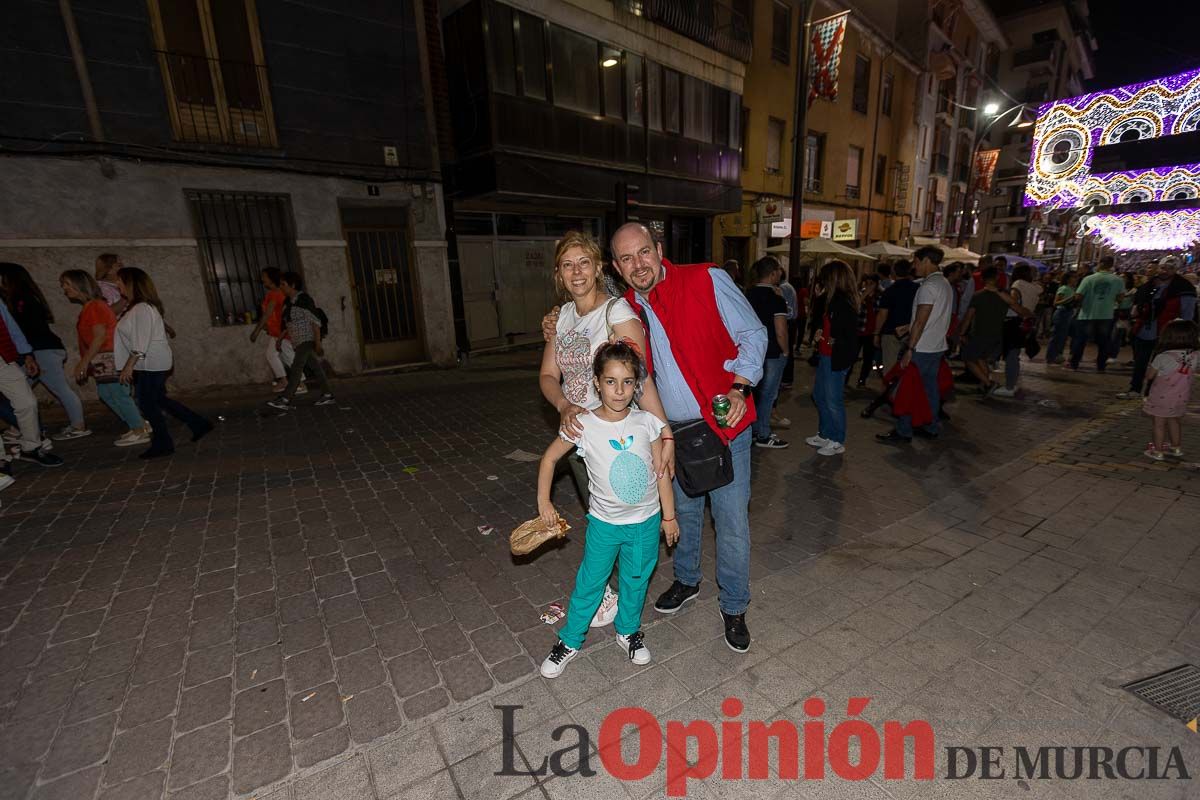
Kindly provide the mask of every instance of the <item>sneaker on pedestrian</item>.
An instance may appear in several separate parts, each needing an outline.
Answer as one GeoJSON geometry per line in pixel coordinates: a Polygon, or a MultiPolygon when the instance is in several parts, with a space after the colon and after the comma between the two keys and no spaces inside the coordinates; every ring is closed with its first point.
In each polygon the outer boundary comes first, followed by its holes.
{"type": "Polygon", "coordinates": [[[1129,391],[1125,391],[1117,394],[1115,398],[1123,400],[1129,400],[1138,399],[1142,396],[1140,392],[1129,391]]]}
{"type": "Polygon", "coordinates": [[[619,646],[626,650],[629,660],[634,664],[640,666],[651,663],[651,655],[648,649],[643,643],[643,631],[638,631],[627,637],[620,634],[616,634],[616,639],[619,646]]]}
{"type": "Polygon", "coordinates": [[[63,463],[61,458],[49,452],[48,448],[43,446],[36,449],[27,451],[22,449],[18,456],[20,460],[33,462],[45,467],[60,467],[63,463]]]}
{"type": "Polygon", "coordinates": [[[1175,458],[1182,458],[1184,455],[1184,450],[1180,447],[1162,448],[1162,450],[1165,454],[1175,458]]]}
{"type": "Polygon", "coordinates": [[[0,490],[2,490],[13,484],[15,480],[12,476],[6,473],[0,473],[0,490]]]}
{"type": "Polygon", "coordinates": [[[92,431],[85,428],[78,428],[68,425],[59,432],[50,436],[53,441],[64,441],[79,438],[83,438],[92,435],[92,431]]]}
{"type": "Polygon", "coordinates": [[[791,419],[773,414],[771,415],[770,422],[771,427],[777,427],[781,429],[788,429],[791,425],[791,419]]]}
{"type": "Polygon", "coordinates": [[[789,443],[781,439],[773,433],[764,439],[755,439],[754,446],[772,449],[784,449],[788,447],[789,443]]]}
{"type": "Polygon", "coordinates": [[[739,653],[744,653],[748,651],[750,643],[750,635],[745,622],[745,614],[726,614],[722,610],[721,614],[724,621],[724,630],[725,642],[730,649],[739,653]]]}
{"type": "Polygon", "coordinates": [[[687,602],[696,598],[699,592],[699,586],[689,586],[675,579],[671,586],[655,602],[654,609],[662,613],[671,614],[676,612],[687,602]]]}
{"type": "Polygon", "coordinates": [[[302,381],[297,387],[295,394],[298,395],[302,395],[307,394],[309,390],[305,384],[302,381]]]}
{"type": "Polygon", "coordinates": [[[831,456],[843,454],[845,452],[845,448],[842,443],[834,442],[830,442],[826,445],[816,451],[820,456],[831,456]]]}
{"type": "Polygon", "coordinates": [[[1158,448],[1154,443],[1150,443],[1144,453],[1144,455],[1153,460],[1158,461],[1163,461],[1165,457],[1164,453],[1158,449],[1158,448]]]}
{"type": "Polygon", "coordinates": [[[278,410],[287,411],[292,408],[290,401],[285,397],[279,397],[267,402],[267,405],[278,410]]]}
{"type": "Polygon", "coordinates": [[[336,404],[336,400],[332,394],[325,393],[313,404],[317,406],[324,406],[336,404]]]}
{"type": "Polygon", "coordinates": [[[888,444],[908,444],[912,441],[911,437],[907,437],[903,436],[896,431],[892,430],[884,434],[876,434],[875,438],[877,442],[888,444]]]}
{"type": "Polygon", "coordinates": [[[1006,398],[1016,398],[1016,389],[1010,389],[1006,387],[999,387],[992,390],[991,395],[995,397],[1006,398]]]}
{"type": "Polygon", "coordinates": [[[283,392],[286,388],[287,383],[286,379],[281,379],[271,384],[271,390],[277,394],[283,392]]]}
{"type": "Polygon", "coordinates": [[[805,439],[806,444],[815,448],[821,448],[826,446],[831,443],[832,440],[826,439],[817,434],[805,439]]]}
{"type": "Polygon", "coordinates": [[[148,443],[152,437],[146,429],[131,429],[114,441],[114,445],[120,447],[128,447],[148,443]]]}
{"type": "Polygon", "coordinates": [[[613,622],[618,612],[618,594],[612,590],[606,583],[602,600],[589,625],[592,628],[605,627],[613,622]]]}
{"type": "Polygon", "coordinates": [[[550,679],[557,678],[562,673],[569,662],[578,655],[579,651],[569,647],[559,639],[555,644],[546,658],[541,664],[540,673],[543,677],[550,679]]]}

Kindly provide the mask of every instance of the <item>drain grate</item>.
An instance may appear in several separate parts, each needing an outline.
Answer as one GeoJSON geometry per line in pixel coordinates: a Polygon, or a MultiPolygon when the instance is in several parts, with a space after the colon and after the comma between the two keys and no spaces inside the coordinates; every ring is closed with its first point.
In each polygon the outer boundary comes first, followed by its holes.
{"type": "Polygon", "coordinates": [[[1123,686],[1129,692],[1173,717],[1186,723],[1200,716],[1200,667],[1188,663],[1156,675],[1134,681],[1123,686]]]}

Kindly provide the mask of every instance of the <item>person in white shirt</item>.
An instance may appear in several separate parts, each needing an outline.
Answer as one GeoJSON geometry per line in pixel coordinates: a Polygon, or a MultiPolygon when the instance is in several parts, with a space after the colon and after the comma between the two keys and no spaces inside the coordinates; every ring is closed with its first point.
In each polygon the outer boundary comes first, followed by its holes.
{"type": "Polygon", "coordinates": [[[905,415],[898,417],[894,431],[875,436],[882,443],[897,444],[910,442],[914,432],[925,438],[935,438],[940,434],[938,373],[947,349],[947,336],[954,307],[955,295],[951,285],[939,268],[944,255],[940,247],[924,246],[915,252],[913,257],[915,273],[922,279],[913,303],[912,322],[907,331],[897,330],[898,335],[908,335],[908,348],[900,360],[901,369],[906,369],[910,363],[914,363],[920,374],[933,419],[927,426],[914,431],[911,416],[905,415]]]}
{"type": "Polygon", "coordinates": [[[669,546],[679,540],[672,480],[666,473],[655,475],[651,463],[661,460],[663,422],[650,413],[631,408],[639,384],[645,377],[641,358],[629,343],[605,343],[597,350],[593,365],[593,382],[602,402],[598,408],[575,419],[580,433],[561,431],[542,456],[538,478],[538,511],[545,525],[555,525],[560,517],[551,500],[551,486],[557,461],[574,449],[582,452],[589,478],[588,523],[583,556],[560,636],[539,669],[544,678],[557,678],[579,651],[618,557],[620,604],[615,620],[616,641],[634,665],[645,665],[651,660],[641,629],[641,615],[649,582],[658,558],[660,528],[669,546]]]}
{"type": "Polygon", "coordinates": [[[1042,286],[1034,281],[1034,269],[1028,262],[1020,262],[1014,266],[1011,275],[1010,293],[1013,299],[1026,313],[1020,314],[1011,308],[1007,313],[1004,325],[1004,334],[1003,347],[1005,355],[1006,377],[1005,386],[994,391],[993,396],[1015,398],[1021,370],[1020,361],[1021,351],[1024,347],[1033,323],[1025,321],[1032,318],[1042,293],[1042,286]]]}
{"type": "Polygon", "coordinates": [[[163,306],[152,280],[142,269],[134,267],[123,267],[117,273],[117,285],[128,304],[117,325],[114,343],[114,362],[120,370],[120,382],[135,387],[138,406],[144,418],[152,427],[150,447],[138,457],[148,459],[171,455],[174,451],[174,443],[163,414],[164,410],[186,424],[192,432],[192,441],[196,442],[212,430],[212,423],[181,403],[167,396],[166,383],[173,366],[173,357],[163,319],[163,306]]]}

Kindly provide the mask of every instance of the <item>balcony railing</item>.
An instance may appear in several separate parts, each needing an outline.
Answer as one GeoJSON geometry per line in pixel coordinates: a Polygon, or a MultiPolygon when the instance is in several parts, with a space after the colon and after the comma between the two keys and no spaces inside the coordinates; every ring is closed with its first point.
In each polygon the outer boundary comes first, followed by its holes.
{"type": "Polygon", "coordinates": [[[847,198],[852,200],[859,199],[860,195],[860,187],[856,185],[846,185],[845,189],[847,198]]]}
{"type": "Polygon", "coordinates": [[[818,194],[822,192],[822,182],[820,178],[808,178],[805,182],[805,191],[818,194]]]}
{"type": "Polygon", "coordinates": [[[714,0],[613,0],[614,5],[628,12],[645,18],[697,42],[744,62],[749,62],[751,55],[751,37],[749,20],[725,1],[714,0]]]}
{"type": "Polygon", "coordinates": [[[225,60],[168,51],[156,51],[167,92],[168,108],[176,139],[183,142],[232,144],[273,148],[275,144],[274,120],[271,110],[265,65],[225,60]]]}
{"type": "Polygon", "coordinates": [[[1013,53],[1013,68],[1035,66],[1053,62],[1056,46],[1056,42],[1045,42],[1013,53]]]}
{"type": "Polygon", "coordinates": [[[932,172],[945,176],[949,175],[949,154],[935,154],[932,163],[932,172]]]}

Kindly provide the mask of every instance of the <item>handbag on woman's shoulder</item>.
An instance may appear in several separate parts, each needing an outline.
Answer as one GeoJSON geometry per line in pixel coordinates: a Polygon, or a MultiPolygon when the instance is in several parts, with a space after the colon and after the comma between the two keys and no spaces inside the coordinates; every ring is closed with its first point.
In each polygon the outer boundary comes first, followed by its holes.
{"type": "Polygon", "coordinates": [[[119,379],[119,371],[115,366],[115,357],[113,351],[97,353],[92,359],[88,367],[88,374],[94,379],[97,384],[116,383],[119,379]]]}

